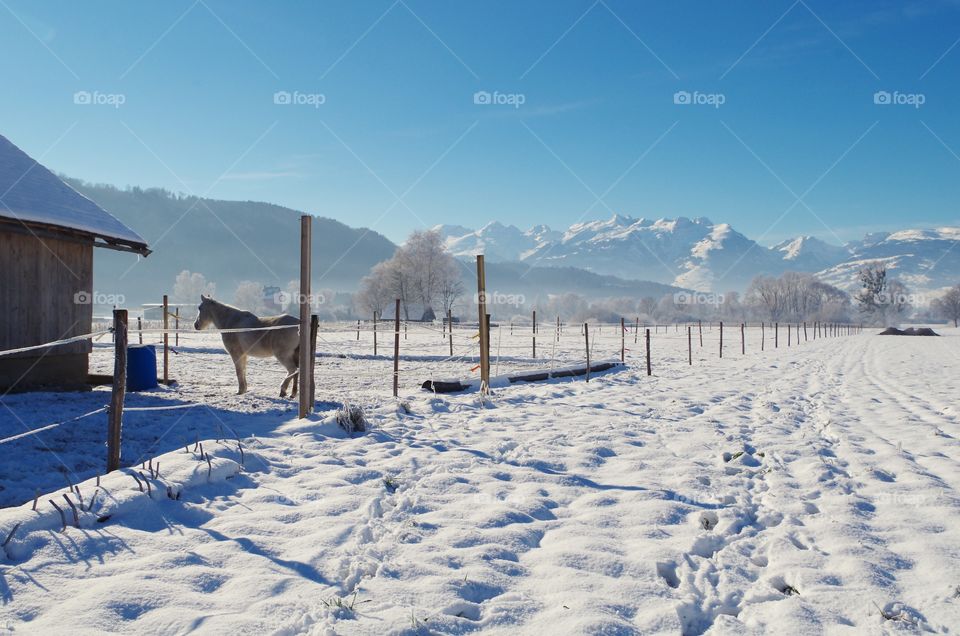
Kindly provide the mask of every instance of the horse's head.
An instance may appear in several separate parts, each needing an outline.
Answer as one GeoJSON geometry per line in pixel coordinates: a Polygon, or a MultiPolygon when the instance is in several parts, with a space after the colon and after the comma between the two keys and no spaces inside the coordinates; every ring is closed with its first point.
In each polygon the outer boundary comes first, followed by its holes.
{"type": "Polygon", "coordinates": [[[213,322],[213,302],[210,296],[201,295],[201,301],[198,310],[198,315],[195,325],[195,330],[200,330],[204,329],[213,322]]]}

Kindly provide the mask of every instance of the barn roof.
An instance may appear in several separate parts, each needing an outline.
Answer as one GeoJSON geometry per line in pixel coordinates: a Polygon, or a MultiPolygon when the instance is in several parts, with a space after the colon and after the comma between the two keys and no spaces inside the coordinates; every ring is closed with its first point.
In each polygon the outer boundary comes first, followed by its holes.
{"type": "Polygon", "coordinates": [[[6,138],[0,134],[0,221],[13,221],[33,229],[69,230],[101,240],[96,245],[137,252],[146,255],[150,253],[145,240],[104,209],[71,187],[45,167],[37,162],[6,138]]]}

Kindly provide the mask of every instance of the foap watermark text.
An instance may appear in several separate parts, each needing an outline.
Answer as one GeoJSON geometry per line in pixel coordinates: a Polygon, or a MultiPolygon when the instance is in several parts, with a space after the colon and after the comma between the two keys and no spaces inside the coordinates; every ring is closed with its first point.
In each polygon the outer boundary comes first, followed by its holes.
{"type": "Polygon", "coordinates": [[[911,106],[918,109],[926,103],[926,96],[922,93],[905,93],[898,91],[888,91],[882,90],[874,93],[873,98],[874,105],[902,105],[911,106]]]}
{"type": "Polygon", "coordinates": [[[98,91],[90,91],[83,90],[73,93],[73,104],[80,105],[109,106],[118,109],[125,104],[126,100],[125,94],[119,93],[105,93],[98,91]]]}
{"type": "Polygon", "coordinates": [[[308,106],[318,108],[326,103],[326,96],[322,93],[308,93],[297,91],[278,91],[273,94],[273,104],[281,105],[308,106]]]}
{"type": "Polygon", "coordinates": [[[688,91],[682,90],[674,93],[673,98],[673,103],[677,105],[698,105],[711,106],[718,109],[726,103],[726,96],[722,93],[705,93],[698,91],[688,91]]]}
{"type": "Polygon", "coordinates": [[[488,91],[478,91],[473,94],[473,101],[475,105],[511,106],[518,109],[527,102],[524,93],[504,93],[497,91],[490,92],[488,91]]]}

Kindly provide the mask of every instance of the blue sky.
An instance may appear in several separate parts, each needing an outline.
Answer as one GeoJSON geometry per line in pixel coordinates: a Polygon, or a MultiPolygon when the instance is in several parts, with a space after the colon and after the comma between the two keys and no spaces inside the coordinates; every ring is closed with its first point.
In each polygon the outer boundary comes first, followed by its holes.
{"type": "Polygon", "coordinates": [[[524,227],[543,222],[557,228],[618,213],[644,217],[708,216],[767,244],[798,234],[812,234],[833,242],[858,238],[866,231],[960,223],[960,86],[960,2],[943,0],[920,2],[785,0],[762,2],[509,1],[231,2],[212,0],[153,3],[1,0],[0,5],[0,76],[6,89],[0,103],[0,133],[56,171],[100,183],[153,186],[218,198],[264,200],[375,229],[398,241],[411,230],[446,222],[476,227],[494,219],[524,227]],[[503,103],[474,103],[478,90],[503,103]],[[875,103],[878,90],[903,103],[875,103]],[[274,103],[277,92],[289,93],[291,103],[274,103]],[[78,91],[97,103],[74,103],[78,91]]]}

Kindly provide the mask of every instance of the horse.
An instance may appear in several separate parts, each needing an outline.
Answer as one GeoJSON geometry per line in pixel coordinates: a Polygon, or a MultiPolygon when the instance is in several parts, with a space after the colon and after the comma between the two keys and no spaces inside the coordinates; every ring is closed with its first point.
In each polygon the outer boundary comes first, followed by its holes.
{"type": "MultiPolygon", "coordinates": [[[[267,358],[273,356],[281,363],[288,373],[281,386],[280,397],[285,397],[288,384],[293,381],[291,397],[296,397],[298,389],[297,373],[299,365],[299,330],[294,328],[226,333],[221,334],[224,347],[233,359],[239,385],[238,396],[247,392],[246,365],[248,357],[267,358]]],[[[243,329],[269,327],[285,325],[299,325],[300,320],[287,314],[261,318],[252,313],[215,300],[209,296],[201,295],[198,316],[194,326],[196,330],[202,330],[212,324],[218,329],[243,329]]]]}

